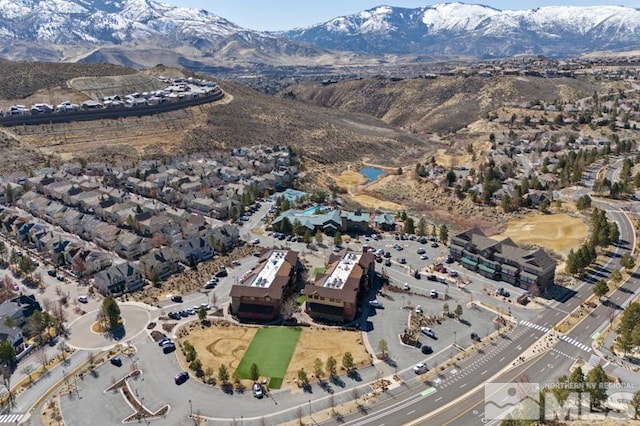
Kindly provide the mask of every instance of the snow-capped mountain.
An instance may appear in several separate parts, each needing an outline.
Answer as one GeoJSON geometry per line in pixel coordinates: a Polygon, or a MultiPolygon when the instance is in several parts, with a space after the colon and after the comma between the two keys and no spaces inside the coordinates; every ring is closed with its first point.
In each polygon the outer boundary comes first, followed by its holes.
{"type": "Polygon", "coordinates": [[[310,27],[292,30],[279,34],[290,39],[307,42],[329,49],[343,49],[372,54],[394,53],[399,54],[452,54],[485,57],[521,54],[544,54],[550,56],[572,56],[586,52],[601,50],[620,50],[640,47],[640,9],[617,6],[594,6],[590,7],[552,6],[526,10],[500,10],[485,6],[455,2],[440,4],[413,9],[382,6],[348,16],[338,17],[327,22],[310,27]]]}
{"type": "Polygon", "coordinates": [[[222,18],[202,10],[181,8],[149,0],[0,0],[0,40],[25,40],[47,42],[59,44],[110,43],[116,44],[133,41],[142,41],[148,39],[166,39],[184,42],[205,38],[224,37],[244,31],[242,28],[222,18]]]}

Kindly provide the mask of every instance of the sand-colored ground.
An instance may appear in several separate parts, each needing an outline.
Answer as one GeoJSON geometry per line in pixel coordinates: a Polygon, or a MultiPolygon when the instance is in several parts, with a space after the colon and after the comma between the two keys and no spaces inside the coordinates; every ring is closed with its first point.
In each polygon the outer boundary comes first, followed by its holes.
{"type": "Polygon", "coordinates": [[[403,209],[403,206],[397,203],[389,201],[381,200],[372,196],[364,194],[359,194],[352,197],[352,199],[367,208],[375,209],[388,210],[398,211],[403,209]]]}
{"type": "MultiPolygon", "coordinates": [[[[361,192],[369,185],[365,185],[367,178],[359,172],[352,170],[345,170],[339,175],[335,175],[331,176],[335,181],[337,185],[347,190],[352,200],[353,200],[366,208],[397,211],[403,209],[403,205],[389,201],[382,200],[373,196],[361,192]]],[[[370,184],[374,185],[385,179],[385,176],[370,184]]]]}
{"type": "MultiPolygon", "coordinates": [[[[339,370],[344,352],[351,352],[356,366],[370,365],[371,359],[362,341],[362,336],[360,332],[352,332],[334,329],[325,329],[318,327],[303,327],[283,382],[283,387],[294,386],[298,370],[303,367],[311,380],[313,380],[314,360],[319,357],[324,363],[329,356],[335,357],[339,370]]],[[[224,364],[229,368],[231,376],[259,328],[232,325],[224,323],[205,328],[198,326],[192,329],[187,336],[178,340],[182,341],[188,340],[195,348],[204,370],[208,367],[212,368],[216,377],[220,365],[224,364]]],[[[187,365],[182,353],[178,351],[182,364],[187,365]]]]}
{"type": "Polygon", "coordinates": [[[565,256],[569,253],[570,249],[577,249],[584,241],[587,237],[588,233],[588,227],[582,220],[564,213],[546,215],[538,213],[534,213],[520,218],[509,220],[506,230],[502,233],[492,237],[497,239],[509,237],[519,244],[535,244],[554,251],[565,256]]]}
{"type": "Polygon", "coordinates": [[[354,190],[359,185],[364,184],[367,180],[365,176],[358,172],[353,170],[345,170],[339,175],[335,176],[331,176],[335,181],[337,185],[350,191],[354,190]]]}

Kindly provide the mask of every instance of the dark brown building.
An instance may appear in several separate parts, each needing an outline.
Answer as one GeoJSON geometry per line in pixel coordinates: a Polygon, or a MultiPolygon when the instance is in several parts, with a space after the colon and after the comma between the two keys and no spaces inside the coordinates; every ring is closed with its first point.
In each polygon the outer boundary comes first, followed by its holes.
{"type": "Polygon", "coordinates": [[[371,286],[375,271],[375,256],[371,253],[364,253],[347,251],[341,254],[332,254],[329,259],[329,266],[324,274],[318,275],[314,284],[306,286],[305,291],[307,296],[306,305],[306,311],[313,319],[325,320],[335,322],[346,322],[353,321],[357,312],[358,297],[364,291],[368,291],[371,286]]]}
{"type": "Polygon", "coordinates": [[[230,296],[232,300],[231,305],[232,313],[242,319],[264,321],[270,321],[276,319],[280,314],[283,301],[295,290],[301,267],[297,252],[285,250],[270,250],[263,253],[255,270],[247,276],[242,278],[240,282],[232,286],[230,296]]]}

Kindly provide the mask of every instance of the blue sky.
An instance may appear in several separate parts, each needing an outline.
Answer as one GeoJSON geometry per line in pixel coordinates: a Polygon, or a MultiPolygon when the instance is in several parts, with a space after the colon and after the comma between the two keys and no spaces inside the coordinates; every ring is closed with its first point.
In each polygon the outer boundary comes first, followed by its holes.
{"type": "MultiPolygon", "coordinates": [[[[351,14],[381,5],[386,5],[411,8],[446,2],[447,1],[385,0],[277,0],[159,0],[177,6],[203,9],[229,20],[243,27],[256,30],[284,30],[296,27],[303,27],[327,21],[338,16],[351,14]]],[[[619,5],[640,8],[640,0],[557,0],[553,1],[539,0],[518,1],[510,0],[464,1],[468,3],[482,4],[499,9],[522,9],[553,5],[570,5],[581,6],[604,5],[619,5]]]]}

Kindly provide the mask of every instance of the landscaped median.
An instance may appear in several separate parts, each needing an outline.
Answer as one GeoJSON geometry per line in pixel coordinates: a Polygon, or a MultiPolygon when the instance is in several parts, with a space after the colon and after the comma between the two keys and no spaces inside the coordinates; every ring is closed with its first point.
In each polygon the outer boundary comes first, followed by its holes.
{"type": "Polygon", "coordinates": [[[304,369],[309,379],[315,379],[315,360],[320,359],[324,364],[330,356],[338,362],[338,373],[347,372],[339,367],[345,352],[351,352],[355,367],[359,367],[371,365],[372,359],[365,346],[361,332],[341,330],[337,328],[309,326],[297,327],[276,326],[262,327],[251,325],[236,325],[219,319],[206,326],[197,321],[184,325],[177,332],[179,346],[178,355],[179,361],[186,371],[191,366],[200,369],[191,369],[195,374],[199,374],[204,382],[214,385],[221,385],[230,391],[235,386],[237,390],[249,388],[252,384],[251,375],[251,367],[254,363],[259,371],[259,380],[267,384],[269,388],[291,387],[296,391],[299,370],[304,369]]]}

